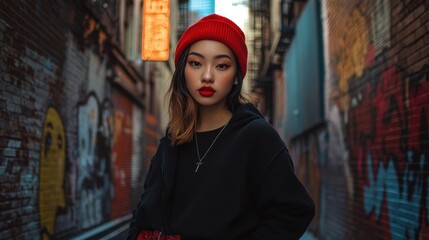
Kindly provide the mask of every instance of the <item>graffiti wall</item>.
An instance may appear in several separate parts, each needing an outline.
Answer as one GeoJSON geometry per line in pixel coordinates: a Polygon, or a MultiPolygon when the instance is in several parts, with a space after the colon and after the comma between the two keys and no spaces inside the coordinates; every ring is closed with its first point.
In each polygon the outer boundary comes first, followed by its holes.
{"type": "Polygon", "coordinates": [[[328,143],[326,163],[321,167],[322,182],[319,227],[314,232],[323,239],[429,239],[429,76],[429,2],[424,0],[392,0],[359,1],[350,0],[346,1],[323,1],[326,64],[327,74],[325,79],[327,100],[326,105],[328,143]]]}
{"type": "MultiPolygon", "coordinates": [[[[114,40],[102,26],[79,1],[0,1],[0,197],[0,239],[66,239],[107,222],[129,215],[132,211],[134,199],[140,195],[142,178],[137,172],[144,169],[144,111],[141,103],[113,82],[138,82],[142,79],[129,79],[125,76],[117,77],[120,65],[108,48],[114,40]]],[[[115,9],[110,9],[108,14],[114,14],[115,9]]]]}

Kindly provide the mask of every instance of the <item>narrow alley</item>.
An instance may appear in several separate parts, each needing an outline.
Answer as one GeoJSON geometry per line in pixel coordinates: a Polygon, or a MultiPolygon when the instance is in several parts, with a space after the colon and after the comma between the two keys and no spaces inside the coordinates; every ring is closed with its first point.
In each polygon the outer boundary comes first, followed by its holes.
{"type": "Polygon", "coordinates": [[[168,119],[165,98],[174,70],[174,48],[184,30],[203,16],[215,12],[233,18],[244,32],[248,46],[248,66],[243,88],[247,94],[258,101],[258,108],[286,143],[293,161],[295,172],[315,202],[316,215],[301,240],[372,240],[429,239],[429,0],[423,0],[209,0],[0,0],[0,240],[21,239],[126,239],[132,212],[139,202],[150,161],[157,148],[159,140],[165,134],[168,119]]]}

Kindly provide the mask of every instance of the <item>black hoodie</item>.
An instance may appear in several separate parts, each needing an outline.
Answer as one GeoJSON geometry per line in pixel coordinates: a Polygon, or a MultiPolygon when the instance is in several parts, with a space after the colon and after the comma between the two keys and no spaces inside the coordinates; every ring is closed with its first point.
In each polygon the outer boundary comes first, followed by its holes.
{"type": "MultiPolygon", "coordinates": [[[[184,239],[203,239],[230,240],[243,239],[250,240],[299,239],[306,229],[314,216],[314,203],[305,189],[294,173],[293,165],[286,146],[278,134],[253,105],[244,104],[235,111],[230,121],[205,158],[198,172],[194,172],[197,160],[194,141],[177,147],[172,147],[168,135],[162,138],[156,154],[153,158],[145,183],[145,190],[131,220],[129,239],[134,239],[140,230],[156,230],[171,234],[179,234],[184,239]]],[[[199,138],[203,142],[204,134],[212,139],[219,133],[219,129],[205,133],[200,133],[199,138]]],[[[201,155],[207,151],[207,147],[200,151],[201,155]]]]}

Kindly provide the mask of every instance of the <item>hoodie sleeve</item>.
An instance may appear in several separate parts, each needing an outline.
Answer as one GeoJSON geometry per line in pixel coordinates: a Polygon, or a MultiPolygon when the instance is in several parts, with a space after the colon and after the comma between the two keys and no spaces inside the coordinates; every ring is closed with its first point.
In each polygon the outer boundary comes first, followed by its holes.
{"type": "MultiPolygon", "coordinates": [[[[130,221],[128,233],[127,240],[132,240],[137,239],[137,235],[139,234],[140,230],[136,223],[137,219],[137,215],[140,213],[138,211],[142,203],[142,199],[144,196],[145,192],[143,192],[141,195],[140,200],[136,207],[133,209],[132,213],[132,217],[130,221]]],[[[151,183],[155,171],[155,167],[154,167],[157,155],[154,155],[151,160],[151,163],[145,179],[143,189],[144,187],[144,191],[147,190],[151,183]]]]}
{"type": "Polygon", "coordinates": [[[285,146],[272,160],[267,167],[263,175],[259,192],[256,196],[256,203],[260,213],[260,224],[251,234],[250,239],[263,239],[267,240],[282,239],[298,239],[303,235],[315,214],[315,208],[314,203],[304,187],[295,175],[291,159],[285,146]]]}
{"type": "Polygon", "coordinates": [[[293,163],[286,146],[280,138],[275,130],[269,126],[262,124],[255,124],[253,129],[254,133],[253,137],[256,145],[252,148],[257,149],[254,155],[255,159],[252,161],[257,164],[252,167],[253,185],[256,191],[252,193],[253,197],[253,202],[258,210],[259,220],[258,226],[252,230],[246,239],[258,240],[262,239],[266,240],[283,239],[293,240],[298,239],[303,235],[314,216],[315,212],[315,206],[312,199],[303,185],[294,173],[293,163]]]}

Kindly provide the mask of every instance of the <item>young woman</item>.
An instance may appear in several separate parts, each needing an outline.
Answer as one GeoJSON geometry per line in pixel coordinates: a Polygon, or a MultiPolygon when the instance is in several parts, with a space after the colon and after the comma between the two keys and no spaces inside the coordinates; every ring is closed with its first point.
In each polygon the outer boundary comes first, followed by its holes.
{"type": "Polygon", "coordinates": [[[314,215],[314,203],[307,192],[294,173],[293,165],[288,150],[278,134],[253,105],[244,100],[241,89],[247,66],[247,49],[243,32],[231,20],[215,14],[203,18],[185,31],[178,43],[175,55],[176,68],[169,91],[169,107],[170,119],[166,136],[161,139],[156,155],[153,157],[140,202],[133,212],[128,239],[214,239],[218,240],[255,239],[261,240],[278,239],[298,239],[305,231],[314,215]]]}

